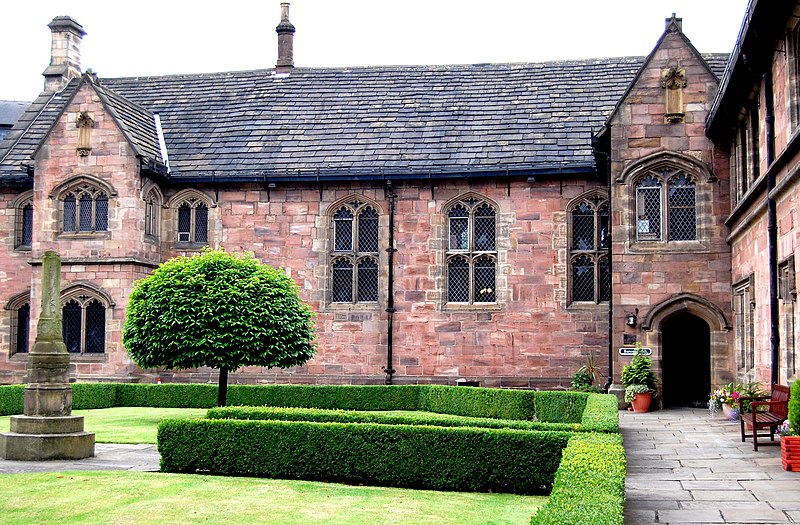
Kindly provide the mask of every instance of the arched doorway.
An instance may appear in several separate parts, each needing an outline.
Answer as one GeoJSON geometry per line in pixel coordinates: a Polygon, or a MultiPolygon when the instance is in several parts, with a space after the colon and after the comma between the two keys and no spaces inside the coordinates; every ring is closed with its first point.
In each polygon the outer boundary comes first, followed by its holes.
{"type": "Polygon", "coordinates": [[[710,328],[706,321],[684,310],[678,312],[661,322],[661,361],[662,403],[664,407],[690,406],[703,407],[707,405],[709,393],[711,389],[711,335],[710,328]]]}

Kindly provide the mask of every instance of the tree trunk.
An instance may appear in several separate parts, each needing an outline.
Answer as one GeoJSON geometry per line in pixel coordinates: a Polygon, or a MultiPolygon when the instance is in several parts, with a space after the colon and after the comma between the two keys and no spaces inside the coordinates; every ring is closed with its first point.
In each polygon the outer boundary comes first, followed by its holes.
{"type": "Polygon", "coordinates": [[[218,392],[218,396],[217,405],[221,407],[226,406],[227,394],[228,372],[228,368],[221,368],[219,375],[218,392]]]}

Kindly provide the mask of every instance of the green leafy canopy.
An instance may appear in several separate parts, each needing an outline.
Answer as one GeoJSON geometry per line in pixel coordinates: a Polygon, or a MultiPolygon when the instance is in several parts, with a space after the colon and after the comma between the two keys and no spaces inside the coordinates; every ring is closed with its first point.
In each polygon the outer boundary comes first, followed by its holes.
{"type": "Polygon", "coordinates": [[[300,300],[295,282],[282,272],[257,261],[251,253],[235,254],[210,249],[191,257],[177,257],[164,263],[148,276],[136,282],[130,297],[123,333],[123,343],[135,363],[142,368],[163,367],[173,369],[184,369],[205,366],[233,371],[244,366],[289,367],[303,364],[314,356],[314,315],[309,306],[300,300]]]}

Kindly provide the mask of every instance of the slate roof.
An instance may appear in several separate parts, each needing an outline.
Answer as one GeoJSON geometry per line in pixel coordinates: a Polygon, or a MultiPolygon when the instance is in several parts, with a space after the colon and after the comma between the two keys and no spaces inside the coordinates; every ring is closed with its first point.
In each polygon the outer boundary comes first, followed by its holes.
{"type": "Polygon", "coordinates": [[[0,100],[0,127],[12,127],[30,104],[30,102],[0,100]]]}
{"type": "MultiPolygon", "coordinates": [[[[594,171],[591,140],[641,67],[643,56],[542,63],[294,69],[289,76],[276,75],[273,70],[102,80],[98,92],[123,126],[127,136],[145,159],[161,161],[151,116],[158,113],[163,126],[173,180],[282,180],[349,179],[391,176],[449,176],[541,173],[589,173],[594,171]]],[[[64,105],[74,81],[52,102],[41,96],[23,117],[33,124],[0,164],[0,178],[18,172],[19,163],[27,162],[54,119],[54,105],[64,105]],[[36,107],[45,111],[36,117],[36,107]]],[[[720,77],[728,55],[704,55],[712,70],[720,77]]],[[[0,145],[0,157],[11,144],[7,141],[0,145]]],[[[11,134],[20,135],[19,125],[11,134]]]]}

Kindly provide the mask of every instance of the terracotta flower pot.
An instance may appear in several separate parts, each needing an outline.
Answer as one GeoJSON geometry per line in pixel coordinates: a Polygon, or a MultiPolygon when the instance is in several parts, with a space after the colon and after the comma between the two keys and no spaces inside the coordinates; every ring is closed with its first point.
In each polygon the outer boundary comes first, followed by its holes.
{"type": "Polygon", "coordinates": [[[781,455],[783,468],[788,471],[800,472],[800,436],[781,436],[781,455]]]}
{"type": "Polygon", "coordinates": [[[729,420],[732,412],[733,408],[732,406],[726,403],[722,403],[722,410],[725,417],[725,418],[729,420]]]}
{"type": "Polygon", "coordinates": [[[634,412],[641,413],[648,412],[650,406],[652,394],[651,392],[645,392],[641,393],[636,393],[636,394],[631,404],[634,412]]]}

